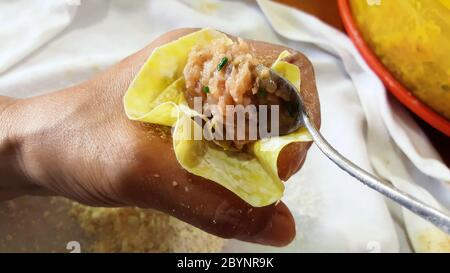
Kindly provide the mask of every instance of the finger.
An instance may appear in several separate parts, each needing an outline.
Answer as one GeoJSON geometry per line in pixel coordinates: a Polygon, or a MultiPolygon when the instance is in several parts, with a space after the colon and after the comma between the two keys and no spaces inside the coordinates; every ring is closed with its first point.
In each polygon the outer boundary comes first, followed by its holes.
{"type": "Polygon", "coordinates": [[[281,151],[278,157],[277,161],[278,173],[279,177],[282,181],[286,181],[294,174],[300,170],[303,165],[307,155],[307,151],[311,145],[311,142],[294,142],[296,143],[291,143],[285,146],[281,151]]]}
{"type": "Polygon", "coordinates": [[[259,208],[252,207],[233,193],[216,183],[186,172],[178,163],[172,149],[172,141],[169,135],[163,136],[155,129],[149,129],[144,139],[151,140],[142,144],[137,157],[135,166],[129,172],[122,175],[123,182],[118,190],[130,205],[136,205],[141,207],[154,208],[172,215],[205,231],[226,238],[233,238],[250,242],[268,245],[279,246],[285,245],[292,241],[295,236],[295,226],[293,218],[287,207],[281,203],[259,208]]]}

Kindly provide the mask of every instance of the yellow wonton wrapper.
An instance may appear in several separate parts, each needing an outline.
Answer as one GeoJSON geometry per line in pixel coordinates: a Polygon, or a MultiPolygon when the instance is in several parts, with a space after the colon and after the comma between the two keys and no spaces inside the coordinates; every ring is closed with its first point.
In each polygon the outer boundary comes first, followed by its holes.
{"type": "MultiPolygon", "coordinates": [[[[284,189],[284,185],[278,176],[277,161],[279,154],[283,147],[292,142],[311,141],[309,133],[303,128],[290,135],[259,140],[252,145],[250,154],[242,152],[234,152],[226,151],[210,141],[202,140],[190,140],[184,136],[200,125],[192,121],[191,116],[200,115],[188,107],[184,95],[185,85],[182,75],[189,53],[194,46],[211,44],[215,39],[224,39],[231,44],[233,42],[224,34],[211,29],[202,29],[155,49],[130,86],[124,97],[124,106],[128,119],[174,127],[173,134],[173,143],[176,157],[181,166],[189,172],[213,181],[232,191],[251,205],[257,207],[269,205],[281,199],[284,189]]],[[[280,60],[291,54],[284,50],[272,67],[294,84],[300,91],[300,71],[298,67],[280,60]]]]}

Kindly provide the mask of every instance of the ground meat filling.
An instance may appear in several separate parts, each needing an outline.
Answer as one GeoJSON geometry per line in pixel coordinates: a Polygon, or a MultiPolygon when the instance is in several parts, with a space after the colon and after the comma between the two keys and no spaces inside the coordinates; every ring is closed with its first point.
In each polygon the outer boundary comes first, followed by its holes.
{"type": "MultiPolygon", "coordinates": [[[[188,60],[183,72],[186,85],[186,96],[189,104],[192,108],[194,99],[200,97],[207,108],[214,104],[216,107],[212,114],[216,117],[220,115],[225,122],[226,118],[226,105],[240,105],[247,106],[251,104],[255,105],[268,104],[278,104],[280,99],[276,94],[277,88],[276,84],[270,80],[268,69],[259,62],[255,56],[252,48],[241,39],[236,42],[230,44],[224,39],[219,39],[208,46],[198,46],[192,49],[189,55],[188,60]]],[[[248,140],[246,130],[246,139],[234,139],[230,141],[214,141],[221,146],[241,150],[249,143],[255,140],[248,140]]],[[[203,111],[211,110],[204,107],[203,111]]]]}

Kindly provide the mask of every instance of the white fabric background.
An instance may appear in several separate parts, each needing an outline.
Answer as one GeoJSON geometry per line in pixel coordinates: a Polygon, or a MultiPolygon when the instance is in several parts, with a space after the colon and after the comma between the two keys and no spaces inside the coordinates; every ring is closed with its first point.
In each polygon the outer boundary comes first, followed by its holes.
{"type": "MultiPolygon", "coordinates": [[[[381,83],[365,64],[347,37],[312,17],[299,11],[268,1],[162,0],[135,1],[115,0],[0,0],[0,94],[18,97],[33,96],[79,83],[141,48],[162,33],[178,27],[211,27],[238,36],[286,45],[303,52],[309,57],[315,68],[322,112],[322,133],[338,150],[365,169],[375,171],[399,187],[436,206],[450,207],[450,184],[450,172],[408,114],[394,101],[388,99],[381,83]]],[[[386,251],[394,252],[411,250],[405,238],[404,225],[415,250],[422,251],[427,250],[420,238],[424,237],[436,244],[450,244],[449,237],[442,234],[429,224],[385,201],[383,197],[365,187],[337,168],[313,146],[302,170],[289,181],[284,199],[296,217],[298,236],[292,244],[282,249],[258,246],[230,240],[226,247],[227,251],[347,251],[368,252],[386,251]]]]}

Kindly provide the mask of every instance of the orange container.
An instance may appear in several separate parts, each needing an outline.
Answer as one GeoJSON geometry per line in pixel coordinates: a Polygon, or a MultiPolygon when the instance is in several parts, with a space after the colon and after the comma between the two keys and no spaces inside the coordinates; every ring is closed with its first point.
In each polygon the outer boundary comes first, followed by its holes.
{"type": "MultiPolygon", "coordinates": [[[[395,77],[393,73],[388,69],[370,47],[363,37],[351,9],[350,0],[338,0],[339,9],[343,22],[345,28],[349,36],[361,54],[368,64],[380,78],[383,82],[388,90],[403,104],[413,112],[432,126],[448,136],[450,136],[450,120],[437,112],[413,94],[413,92],[407,88],[405,84],[395,77]]],[[[381,4],[387,0],[381,0],[381,4]]]]}

